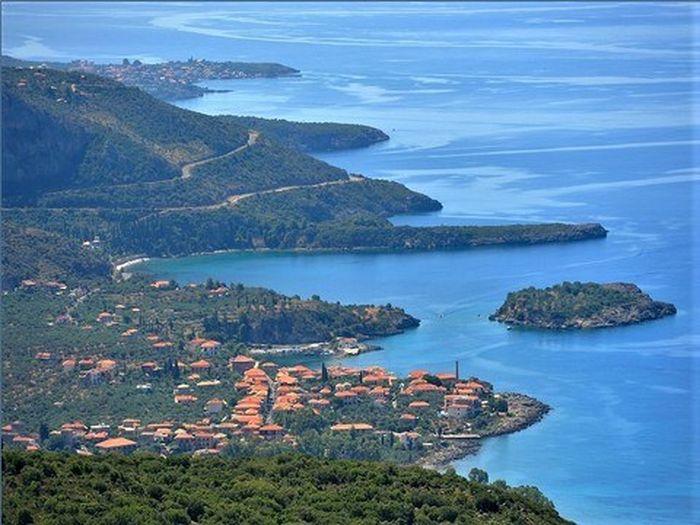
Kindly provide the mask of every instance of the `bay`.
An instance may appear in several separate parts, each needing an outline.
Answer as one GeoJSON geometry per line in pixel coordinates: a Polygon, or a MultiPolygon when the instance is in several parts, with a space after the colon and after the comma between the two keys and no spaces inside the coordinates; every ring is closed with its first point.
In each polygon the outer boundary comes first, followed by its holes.
{"type": "Polygon", "coordinates": [[[532,394],[554,408],[542,422],[522,432],[488,441],[478,455],[454,463],[462,475],[475,465],[487,469],[492,479],[538,486],[565,516],[584,524],[700,522],[700,393],[700,331],[698,327],[698,170],[696,48],[693,39],[699,13],[690,3],[576,3],[312,4],[42,4],[41,17],[27,4],[8,4],[3,14],[13,21],[2,34],[4,51],[24,58],[117,60],[123,57],[162,60],[198,57],[282,62],[303,71],[299,78],[206,82],[207,87],[231,90],[177,103],[182,107],[210,114],[233,113],[299,120],[353,122],[377,126],[391,135],[391,141],[365,149],[316,156],[363,175],[397,180],[444,203],[441,213],[393,218],[396,224],[494,224],[549,221],[600,222],[611,232],[606,240],[547,246],[492,248],[454,252],[397,254],[227,253],[148,262],[140,269],[184,283],[211,277],[336,301],[398,304],[423,321],[418,329],[377,341],[384,349],[347,360],[356,365],[380,364],[402,374],[417,367],[449,372],[458,359],[462,373],[482,376],[500,389],[532,394]],[[509,292],[529,285],[544,286],[564,280],[629,281],[679,308],[678,316],[636,326],[588,332],[548,333],[507,329],[487,319],[509,292]]]}

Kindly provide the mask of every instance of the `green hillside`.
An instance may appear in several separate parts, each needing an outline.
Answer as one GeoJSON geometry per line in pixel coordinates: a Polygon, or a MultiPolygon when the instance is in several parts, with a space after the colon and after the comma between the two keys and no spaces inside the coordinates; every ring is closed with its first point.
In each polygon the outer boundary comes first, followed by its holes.
{"type": "Polygon", "coordinates": [[[96,76],[74,72],[62,72],[49,69],[38,70],[3,68],[2,88],[3,138],[3,201],[21,200],[26,201],[46,191],[74,188],[84,188],[177,178],[183,164],[214,155],[222,154],[247,142],[246,129],[231,122],[180,109],[155,99],[137,88],[128,88],[119,83],[96,76]]]}
{"type": "Polygon", "coordinates": [[[85,248],[76,240],[54,233],[31,227],[21,227],[5,220],[3,220],[0,249],[2,253],[2,289],[10,289],[19,285],[21,281],[27,279],[51,281],[56,280],[72,285],[106,278],[110,275],[111,267],[107,258],[102,251],[85,248]]]}
{"type": "Polygon", "coordinates": [[[83,241],[100,236],[109,255],[181,255],[223,249],[456,249],[491,244],[557,242],[605,237],[606,232],[600,225],[553,225],[425,228],[395,227],[387,220],[391,215],[438,211],[442,204],[399,184],[349,174],[303,153],[299,149],[350,147],[385,138],[370,128],[347,127],[333,124],[302,124],[246,118],[214,117],[179,109],[117,82],[81,72],[3,68],[3,201],[5,218],[25,227],[39,228],[83,241]]]}
{"type": "Polygon", "coordinates": [[[511,488],[501,481],[490,484],[473,482],[452,474],[445,475],[415,467],[398,467],[386,464],[340,460],[325,460],[296,455],[229,460],[217,458],[199,458],[178,457],[165,459],[154,456],[106,457],[85,457],[43,453],[34,454],[5,452],[3,456],[3,510],[6,523],[47,523],[147,525],[168,523],[205,525],[226,523],[267,525],[287,523],[342,524],[504,524],[541,525],[570,523],[559,516],[552,503],[533,487],[511,488]]]}
{"type": "Polygon", "coordinates": [[[233,122],[242,126],[259,131],[279,143],[306,152],[322,152],[365,147],[388,140],[389,136],[380,130],[369,126],[353,124],[344,124],[325,122],[293,122],[281,119],[267,119],[255,117],[231,116],[223,116],[222,119],[229,119],[233,122]]]}

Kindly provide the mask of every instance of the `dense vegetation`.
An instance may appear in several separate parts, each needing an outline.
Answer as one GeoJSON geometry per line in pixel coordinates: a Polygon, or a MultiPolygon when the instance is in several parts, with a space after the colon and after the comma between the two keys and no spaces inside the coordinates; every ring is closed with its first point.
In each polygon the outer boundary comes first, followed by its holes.
{"type": "Polygon", "coordinates": [[[30,227],[21,227],[4,220],[2,230],[0,249],[2,253],[2,289],[11,289],[19,285],[22,280],[31,279],[47,281],[58,280],[70,285],[89,282],[96,279],[104,279],[110,275],[111,267],[107,258],[101,250],[94,250],[84,247],[75,240],[61,235],[30,227]]]}
{"type": "Polygon", "coordinates": [[[273,139],[280,144],[307,152],[323,152],[355,148],[366,147],[376,143],[388,140],[389,136],[380,130],[369,126],[352,124],[344,124],[324,122],[293,122],[281,119],[267,119],[255,117],[224,116],[223,119],[230,119],[237,124],[247,128],[256,130],[273,139]]]}
{"type": "MultiPolygon", "coordinates": [[[[418,321],[400,309],[391,306],[343,305],[323,301],[316,297],[305,299],[284,296],[267,289],[231,285],[213,292],[221,285],[210,281],[207,285],[156,289],[135,277],[124,283],[101,282],[98,288],[72,295],[41,288],[20,289],[5,296],[2,303],[3,365],[3,406],[6,419],[20,419],[35,429],[41,421],[56,423],[89,416],[106,419],[132,417],[137,414],[161,417],[165,413],[194,416],[202,413],[202,402],[191,407],[172,406],[172,392],[179,375],[165,374],[157,381],[152,381],[153,390],[147,394],[137,392],[136,385],[145,381],[140,363],[152,360],[162,363],[166,357],[191,362],[202,357],[186,346],[195,335],[216,339],[224,344],[210,359],[213,365],[225,369],[228,358],[243,352],[249,344],[280,344],[328,341],[341,336],[356,337],[388,335],[416,326],[418,321]],[[85,390],[77,374],[63,374],[59,363],[65,358],[107,357],[120,363],[119,381],[85,390]],[[104,325],[96,322],[97,316],[104,311],[115,314],[116,325],[104,325]],[[154,334],[172,343],[172,348],[157,348],[146,336],[154,334]],[[45,364],[35,361],[35,353],[51,351],[52,361],[45,364]],[[130,327],[139,332],[129,338],[120,335],[130,327]]],[[[231,400],[233,377],[222,386],[221,398],[231,400]]]]}
{"type": "Polygon", "coordinates": [[[600,284],[596,283],[566,282],[544,289],[539,289],[532,287],[508,294],[506,301],[490,318],[508,324],[551,329],[596,328],[630,324],[675,314],[677,309],[671,304],[655,301],[633,284],[623,283],[600,284]]]}
{"type": "Polygon", "coordinates": [[[96,76],[75,72],[61,72],[49,69],[39,70],[3,68],[3,199],[6,204],[18,201],[30,202],[36,196],[46,191],[168,179],[179,176],[182,163],[226,152],[247,142],[247,131],[231,122],[177,108],[153,98],[137,88],[128,88],[119,83],[96,76]]]}
{"type": "Polygon", "coordinates": [[[15,524],[48,523],[147,525],[198,523],[202,525],[227,523],[250,524],[314,523],[414,524],[448,523],[493,525],[511,523],[539,525],[565,523],[548,500],[534,487],[509,487],[503,482],[479,483],[451,474],[442,474],[413,467],[409,468],[377,463],[323,460],[297,455],[250,458],[233,461],[217,458],[160,458],[155,456],[105,457],[86,457],[41,453],[33,454],[5,452],[3,456],[3,501],[4,521],[15,524]]]}
{"type": "Polygon", "coordinates": [[[471,228],[445,227],[428,228],[394,227],[386,218],[395,214],[437,211],[442,205],[397,183],[356,177],[275,142],[273,136],[294,147],[336,147],[355,144],[354,134],[377,136],[368,130],[325,124],[298,125],[286,122],[214,117],[182,110],[154,99],[143,92],[87,73],[8,68],[3,78],[3,180],[5,216],[25,227],[41,228],[83,241],[99,234],[109,254],[179,255],[222,249],[450,249],[492,244],[555,242],[603,237],[606,231],[598,225],[544,225],[471,228]],[[213,160],[193,167],[189,177],[183,177],[182,166],[204,158],[213,160]],[[263,134],[249,145],[248,124],[259,127],[263,134]],[[248,144],[235,154],[225,154],[248,144]]]}
{"type": "Polygon", "coordinates": [[[311,185],[336,180],[348,179],[345,171],[285,147],[278,146],[263,138],[258,140],[255,144],[235,155],[220,158],[194,168],[191,178],[176,177],[168,180],[53,192],[45,195],[38,202],[41,207],[67,207],[161,209],[209,206],[224,203],[229,196],[295,185],[311,185]]]}

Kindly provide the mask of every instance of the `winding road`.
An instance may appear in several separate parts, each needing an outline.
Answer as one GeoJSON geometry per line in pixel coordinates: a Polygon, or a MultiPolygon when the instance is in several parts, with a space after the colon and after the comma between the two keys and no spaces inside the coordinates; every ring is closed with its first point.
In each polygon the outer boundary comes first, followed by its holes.
{"type": "Polygon", "coordinates": [[[259,132],[250,130],[248,133],[248,139],[246,144],[238,147],[233,150],[221,155],[204,159],[186,164],[182,168],[181,179],[189,179],[192,175],[192,170],[199,166],[203,165],[210,162],[226,158],[234,155],[243,151],[256,143],[259,136],[259,132]]]}

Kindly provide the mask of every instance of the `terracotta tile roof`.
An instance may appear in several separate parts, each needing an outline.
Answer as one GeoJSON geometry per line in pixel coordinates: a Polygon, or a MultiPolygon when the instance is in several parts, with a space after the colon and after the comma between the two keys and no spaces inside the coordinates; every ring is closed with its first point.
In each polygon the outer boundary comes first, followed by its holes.
{"type": "Polygon", "coordinates": [[[134,446],[138,443],[131,440],[120,437],[116,438],[111,438],[96,444],[95,446],[101,449],[115,449],[134,446]]]}
{"type": "Polygon", "coordinates": [[[263,426],[258,429],[262,432],[277,432],[284,431],[284,429],[282,426],[275,424],[268,424],[263,426]]]}

